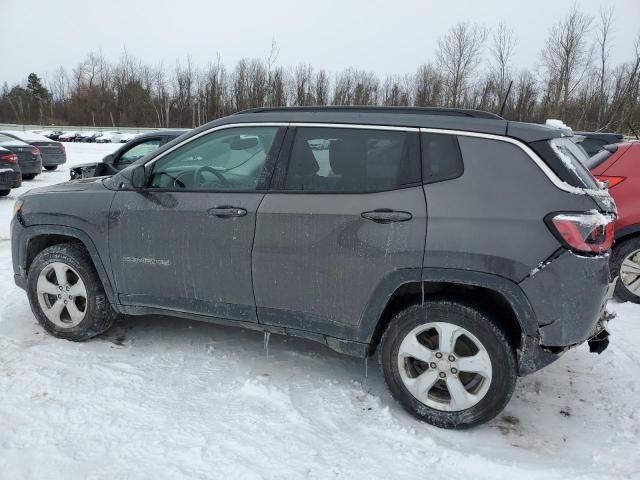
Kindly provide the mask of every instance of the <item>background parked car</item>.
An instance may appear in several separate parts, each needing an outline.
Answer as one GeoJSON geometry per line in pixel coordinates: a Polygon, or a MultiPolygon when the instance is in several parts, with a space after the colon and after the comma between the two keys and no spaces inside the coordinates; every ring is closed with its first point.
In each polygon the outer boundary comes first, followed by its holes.
{"type": "Polygon", "coordinates": [[[70,169],[70,175],[71,179],[85,178],[115,174],[132,163],[155,150],[159,147],[167,143],[189,131],[188,129],[176,129],[174,130],[161,130],[140,135],[136,137],[117,150],[112,154],[105,156],[101,162],[89,163],[75,166],[70,169]]]}
{"type": "Polygon", "coordinates": [[[76,140],[74,139],[81,137],[81,133],[77,131],[71,131],[69,132],[65,132],[59,135],[58,136],[58,140],[62,142],[72,142],[76,140]]]}
{"type": "Polygon", "coordinates": [[[619,280],[616,286],[615,294],[620,300],[640,303],[640,143],[632,142],[605,146],[604,149],[589,159],[587,165],[598,180],[608,182],[610,192],[617,204],[619,217],[615,226],[615,237],[616,241],[611,258],[611,266],[612,276],[618,276],[619,280]]]}
{"type": "Polygon", "coordinates": [[[91,143],[95,143],[97,138],[101,135],[100,133],[93,131],[88,131],[86,132],[81,132],[80,134],[74,141],[78,142],[91,143]]]}
{"type": "Polygon", "coordinates": [[[0,197],[8,195],[11,189],[21,186],[22,180],[21,173],[18,164],[18,158],[16,154],[4,148],[0,147],[0,197]]]}
{"type": "Polygon", "coordinates": [[[622,134],[616,133],[588,132],[574,132],[574,134],[585,137],[580,143],[582,147],[590,157],[594,155],[604,148],[605,145],[614,144],[621,142],[623,142],[624,138],[622,134]]]}
{"type": "Polygon", "coordinates": [[[124,135],[119,132],[108,131],[106,132],[102,132],[102,134],[96,138],[96,143],[119,143],[124,135]]]}
{"type": "Polygon", "coordinates": [[[18,156],[18,163],[23,179],[30,180],[34,178],[42,172],[42,160],[39,148],[1,133],[0,134],[0,146],[12,152],[18,156]]]}
{"type": "Polygon", "coordinates": [[[42,159],[42,166],[47,170],[55,170],[60,165],[66,163],[66,153],[64,145],[61,142],[53,141],[44,136],[29,132],[13,131],[3,131],[2,133],[7,136],[11,137],[37,147],[40,151],[42,159]]]}

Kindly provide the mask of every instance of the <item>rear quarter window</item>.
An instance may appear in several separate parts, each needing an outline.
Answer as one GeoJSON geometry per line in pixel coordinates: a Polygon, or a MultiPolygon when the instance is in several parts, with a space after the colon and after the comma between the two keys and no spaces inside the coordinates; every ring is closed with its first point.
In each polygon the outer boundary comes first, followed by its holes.
{"type": "Polygon", "coordinates": [[[549,140],[549,144],[553,152],[561,161],[569,172],[578,180],[581,187],[592,189],[598,189],[598,185],[586,166],[588,158],[585,152],[568,137],[562,137],[549,140]]]}
{"type": "Polygon", "coordinates": [[[461,176],[463,172],[463,162],[457,136],[447,134],[421,133],[421,149],[423,172],[423,181],[425,184],[438,182],[455,178],[461,176]]]}

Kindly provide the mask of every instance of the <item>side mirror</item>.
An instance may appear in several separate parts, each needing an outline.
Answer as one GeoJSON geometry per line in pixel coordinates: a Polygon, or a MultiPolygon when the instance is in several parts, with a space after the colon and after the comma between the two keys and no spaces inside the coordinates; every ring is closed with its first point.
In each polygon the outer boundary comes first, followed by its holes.
{"type": "Polygon", "coordinates": [[[110,154],[103,157],[102,162],[108,164],[113,164],[114,162],[114,158],[113,154],[110,154]]]}
{"type": "Polygon", "coordinates": [[[134,167],[131,173],[130,181],[133,188],[137,190],[142,189],[146,187],[147,178],[145,169],[144,165],[139,165],[134,167]]]}

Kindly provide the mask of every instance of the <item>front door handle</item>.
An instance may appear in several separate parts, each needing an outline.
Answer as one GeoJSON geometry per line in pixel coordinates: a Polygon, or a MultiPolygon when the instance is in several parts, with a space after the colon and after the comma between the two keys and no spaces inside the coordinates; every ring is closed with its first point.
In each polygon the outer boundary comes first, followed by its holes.
{"type": "Polygon", "coordinates": [[[362,218],[373,221],[377,223],[386,224],[394,222],[403,222],[408,221],[412,219],[412,214],[409,212],[401,211],[397,211],[389,209],[377,209],[375,210],[361,213],[362,218]]]}
{"type": "Polygon", "coordinates": [[[209,209],[207,214],[214,216],[222,218],[235,217],[242,217],[247,214],[247,210],[243,208],[230,206],[225,205],[209,209]]]}

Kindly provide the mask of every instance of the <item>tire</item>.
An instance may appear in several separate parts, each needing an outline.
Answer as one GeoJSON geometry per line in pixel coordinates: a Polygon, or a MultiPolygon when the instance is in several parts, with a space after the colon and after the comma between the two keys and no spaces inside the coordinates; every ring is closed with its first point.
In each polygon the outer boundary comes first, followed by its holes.
{"type": "Polygon", "coordinates": [[[616,285],[614,294],[619,300],[640,303],[640,275],[636,276],[626,268],[624,273],[622,270],[624,260],[632,262],[631,268],[636,264],[640,265],[640,236],[634,236],[623,241],[614,248],[611,258],[610,265],[612,278],[619,277],[616,285]]]}
{"type": "Polygon", "coordinates": [[[85,341],[109,329],[118,316],[109,303],[98,275],[86,250],[80,245],[67,243],[55,245],[45,249],[36,256],[29,270],[27,282],[27,290],[31,308],[38,321],[46,331],[56,337],[74,341],[85,341]],[[56,322],[51,319],[57,304],[61,309],[56,322]],[[61,272],[66,278],[59,283],[57,272],[61,272]],[[52,289],[53,293],[43,293],[43,289],[52,289]],[[45,313],[44,307],[50,307],[49,314],[45,313]],[[84,302],[82,298],[81,287],[84,287],[84,302]],[[62,285],[61,293],[54,295],[62,285]],[[57,303],[67,300],[66,304],[57,303]],[[74,298],[66,298],[71,294],[74,298]]]}
{"type": "Polygon", "coordinates": [[[58,165],[48,165],[43,167],[48,171],[53,171],[57,169],[58,167],[58,165]]]}
{"type": "Polygon", "coordinates": [[[490,314],[455,300],[439,299],[427,301],[424,305],[414,305],[402,311],[392,319],[381,340],[380,361],[386,382],[392,394],[408,412],[419,419],[437,427],[455,429],[464,429],[489,421],[501,412],[510,400],[516,384],[517,372],[516,356],[513,346],[490,314]],[[440,345],[440,331],[446,339],[446,331],[453,332],[453,357],[448,346],[440,345]],[[486,373],[469,373],[464,369],[472,367],[466,358],[483,361],[475,365],[486,373]],[[456,397],[461,402],[456,402],[449,389],[451,384],[456,397]],[[407,354],[410,350],[425,361],[407,354]],[[479,343],[483,350],[471,348],[479,343]],[[467,393],[461,392],[460,387],[467,393]]]}
{"type": "Polygon", "coordinates": [[[9,195],[10,191],[11,190],[0,190],[0,197],[3,197],[9,195]]]}
{"type": "Polygon", "coordinates": [[[36,174],[22,174],[22,179],[25,180],[32,180],[38,175],[36,174]]]}

